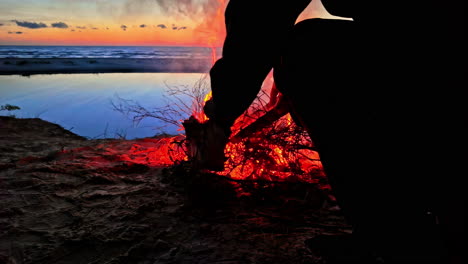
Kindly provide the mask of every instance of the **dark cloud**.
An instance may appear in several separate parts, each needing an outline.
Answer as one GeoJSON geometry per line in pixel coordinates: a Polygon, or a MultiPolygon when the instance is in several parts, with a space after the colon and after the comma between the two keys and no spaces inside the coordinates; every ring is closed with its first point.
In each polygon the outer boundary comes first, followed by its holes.
{"type": "Polygon", "coordinates": [[[71,29],[71,32],[75,32],[75,29],[71,29]]]}
{"type": "Polygon", "coordinates": [[[126,31],[128,27],[125,25],[121,25],[121,29],[125,31],[126,31]]]}
{"type": "Polygon", "coordinates": [[[8,34],[22,34],[24,33],[20,31],[14,32],[9,31],[8,34]]]}
{"type": "Polygon", "coordinates": [[[93,27],[90,29],[97,30],[100,28],[94,27],[93,27]]]}
{"type": "Polygon", "coordinates": [[[147,25],[146,24],[142,24],[138,27],[143,28],[147,27],[147,25]]]}
{"type": "Polygon", "coordinates": [[[47,25],[41,22],[38,23],[34,22],[22,21],[12,20],[12,22],[15,22],[18,26],[27,28],[32,29],[47,28],[47,25]]]}
{"type": "Polygon", "coordinates": [[[168,27],[164,24],[160,24],[156,26],[160,28],[162,29],[166,29],[168,27]]]}
{"type": "Polygon", "coordinates": [[[86,27],[84,26],[76,26],[76,28],[81,29],[86,29],[86,27]]]}
{"type": "Polygon", "coordinates": [[[188,28],[185,26],[180,26],[182,27],[177,26],[174,24],[172,24],[172,30],[184,30],[188,28]]]}
{"type": "Polygon", "coordinates": [[[109,30],[109,27],[106,27],[106,30],[109,30]]]}
{"type": "Polygon", "coordinates": [[[3,26],[5,24],[0,23],[0,26],[3,26]]]}
{"type": "Polygon", "coordinates": [[[62,22],[58,22],[56,23],[52,23],[51,26],[55,28],[58,28],[65,29],[69,27],[66,23],[62,22]]]}

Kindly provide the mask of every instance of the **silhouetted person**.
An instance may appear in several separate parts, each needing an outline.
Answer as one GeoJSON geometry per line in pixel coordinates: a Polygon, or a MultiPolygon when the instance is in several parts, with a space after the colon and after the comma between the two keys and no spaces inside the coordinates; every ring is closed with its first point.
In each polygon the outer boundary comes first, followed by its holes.
{"type": "MultiPolygon", "coordinates": [[[[460,166],[467,150],[463,150],[466,115],[460,83],[462,77],[461,62],[455,61],[463,36],[459,22],[433,15],[444,10],[436,1],[411,2],[356,0],[323,0],[323,4],[332,15],[354,18],[353,21],[329,19],[310,19],[294,25],[298,16],[308,4],[310,0],[230,0],[225,13],[227,33],[223,48],[223,54],[210,71],[213,99],[206,104],[205,112],[210,119],[206,125],[206,146],[200,148],[199,160],[202,167],[222,171],[224,159],[223,151],[233,123],[250,105],[256,97],[267,74],[273,69],[278,90],[292,101],[294,114],[309,133],[316,147],[338,202],[346,219],[353,227],[354,254],[363,260],[377,254],[388,263],[449,263],[447,259],[457,259],[458,236],[452,236],[451,223],[459,223],[464,208],[448,208],[452,206],[463,207],[465,202],[457,188],[457,177],[464,175],[460,166]]],[[[310,241],[311,247],[317,246],[317,242],[310,241]]],[[[449,6],[451,12],[458,8],[449,6]]]]}

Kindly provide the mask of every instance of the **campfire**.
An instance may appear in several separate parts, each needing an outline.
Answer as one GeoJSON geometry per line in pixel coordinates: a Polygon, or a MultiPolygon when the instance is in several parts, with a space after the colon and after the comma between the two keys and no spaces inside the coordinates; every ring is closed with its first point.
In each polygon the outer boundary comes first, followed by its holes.
{"type": "MultiPolygon", "coordinates": [[[[232,134],[225,150],[226,157],[225,170],[221,172],[212,172],[234,180],[280,182],[294,182],[315,183],[320,185],[324,188],[328,188],[318,153],[315,151],[313,143],[304,129],[295,123],[275,86],[271,73],[265,81],[262,89],[253,104],[242,116],[238,118],[232,128],[232,134]]],[[[138,105],[132,105],[130,101],[123,105],[115,106],[121,111],[137,113],[133,118],[137,121],[149,117],[155,118],[180,127],[181,134],[176,136],[162,136],[152,140],[153,148],[133,146],[124,159],[128,161],[153,166],[171,166],[186,162],[190,162],[186,147],[187,139],[185,135],[183,123],[187,121],[189,115],[200,123],[206,122],[208,119],[203,112],[204,103],[210,99],[211,95],[207,79],[203,78],[193,87],[172,87],[167,90],[169,103],[164,107],[149,111],[138,105]],[[192,101],[191,105],[182,102],[187,101],[181,97],[189,97],[192,101]]]]}
{"type": "MultiPolygon", "coordinates": [[[[296,124],[288,111],[287,105],[281,98],[270,75],[259,95],[252,105],[235,123],[232,128],[232,135],[226,148],[225,153],[228,159],[225,163],[225,170],[218,174],[241,180],[291,181],[315,182],[324,177],[320,161],[311,141],[304,129],[296,124]]],[[[192,115],[200,123],[206,122],[207,118],[202,112],[195,111],[192,115]]],[[[203,108],[203,104],[211,97],[209,93],[200,105],[193,108],[198,110],[203,108]]],[[[183,125],[191,121],[185,120],[183,125]]]]}
{"type": "MultiPolygon", "coordinates": [[[[233,125],[231,138],[225,150],[227,159],[224,171],[214,173],[236,180],[242,180],[280,182],[302,182],[323,184],[323,188],[327,188],[325,177],[318,154],[314,149],[313,143],[304,129],[294,121],[275,87],[273,75],[271,72],[266,79],[260,92],[252,105],[233,125]]],[[[134,113],[133,119],[138,123],[144,118],[155,118],[168,124],[180,127],[181,134],[177,136],[159,139],[155,148],[142,150],[137,147],[131,149],[128,157],[140,156],[146,151],[146,157],[140,157],[138,162],[142,162],[156,166],[169,166],[190,161],[186,146],[186,138],[183,123],[187,121],[187,117],[193,117],[200,123],[206,122],[207,118],[203,112],[203,107],[206,101],[210,99],[211,93],[206,74],[194,87],[168,87],[167,93],[168,105],[152,110],[148,110],[135,103],[122,101],[120,105],[114,105],[114,108],[127,114],[134,113]],[[187,97],[192,103],[187,105],[187,97]]],[[[197,29],[204,42],[212,49],[212,56],[211,63],[214,64],[218,58],[215,47],[220,45],[225,36],[224,19],[225,0],[217,0],[218,4],[217,12],[207,21],[201,24],[197,29]]]]}

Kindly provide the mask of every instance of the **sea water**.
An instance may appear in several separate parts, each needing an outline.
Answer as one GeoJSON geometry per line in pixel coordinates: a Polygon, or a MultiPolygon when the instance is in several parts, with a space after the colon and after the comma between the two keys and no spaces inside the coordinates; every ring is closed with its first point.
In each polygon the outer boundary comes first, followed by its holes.
{"type": "MultiPolygon", "coordinates": [[[[189,47],[167,46],[0,46],[0,58],[127,58],[140,59],[149,58],[156,59],[160,58],[185,59],[208,59],[212,58],[213,49],[208,47],[189,47]]],[[[216,56],[220,56],[221,48],[215,48],[216,56]]]]}

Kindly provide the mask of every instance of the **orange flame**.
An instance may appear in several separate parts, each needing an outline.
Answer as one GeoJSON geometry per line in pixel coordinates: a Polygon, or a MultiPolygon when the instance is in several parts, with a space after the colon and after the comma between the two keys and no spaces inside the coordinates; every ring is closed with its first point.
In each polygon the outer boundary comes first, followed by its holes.
{"type": "MultiPolygon", "coordinates": [[[[203,123],[209,120],[209,119],[205,114],[203,111],[197,111],[203,109],[204,104],[209,100],[210,100],[212,96],[212,92],[211,91],[205,95],[203,101],[201,102],[194,102],[194,105],[197,105],[201,103],[203,105],[196,107],[194,107],[192,112],[192,116],[196,118],[200,123],[203,123]]],[[[182,128],[183,130],[183,127],[182,128]]]]}
{"type": "MultiPolygon", "coordinates": [[[[262,127],[254,133],[235,141],[231,140],[224,149],[227,159],[225,166],[226,170],[217,174],[241,180],[295,181],[310,182],[322,182],[325,176],[323,172],[318,153],[313,150],[313,144],[308,136],[301,127],[297,126],[290,115],[286,114],[266,127],[262,127]]],[[[157,149],[142,150],[137,146],[131,149],[129,156],[123,158],[130,161],[145,162],[154,166],[166,166],[188,159],[184,147],[174,148],[174,144],[181,142],[175,138],[165,140],[160,140],[157,149]],[[147,153],[144,158],[139,155],[147,153]]],[[[242,116],[238,118],[231,129],[233,136],[260,118],[278,102],[272,73],[266,79],[259,95],[254,103],[242,116]]],[[[221,43],[225,36],[224,21],[224,11],[227,0],[217,0],[219,5],[216,15],[208,22],[200,26],[200,32],[210,34],[205,40],[207,45],[212,48],[212,63],[216,63],[217,56],[215,47],[221,43]]],[[[207,122],[208,118],[203,111],[203,105],[213,96],[209,91],[200,102],[195,102],[192,115],[201,123],[207,122]]]]}
{"type": "MultiPolygon", "coordinates": [[[[287,114],[270,125],[248,136],[240,141],[236,140],[229,142],[226,147],[225,152],[227,159],[224,171],[217,174],[240,180],[257,180],[282,181],[289,180],[309,182],[319,181],[324,175],[320,161],[317,152],[312,150],[313,145],[308,135],[295,124],[291,115],[287,114]]],[[[233,136],[247,127],[261,117],[278,102],[277,93],[272,73],[266,79],[257,99],[245,113],[237,119],[235,123],[231,128],[233,136]],[[275,97],[270,99],[270,95],[275,97]]],[[[208,120],[204,113],[194,112],[193,115],[201,122],[208,120]]],[[[211,98],[211,92],[205,96],[204,103],[211,98]]]]}

